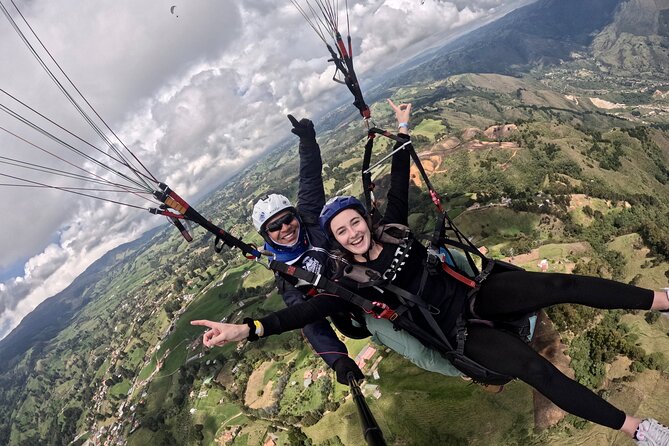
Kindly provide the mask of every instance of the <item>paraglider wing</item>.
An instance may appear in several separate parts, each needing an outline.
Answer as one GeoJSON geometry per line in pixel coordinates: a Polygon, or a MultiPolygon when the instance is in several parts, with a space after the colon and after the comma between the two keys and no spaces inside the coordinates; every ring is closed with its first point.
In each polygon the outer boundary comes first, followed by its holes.
{"type": "Polygon", "coordinates": [[[174,6],[171,6],[170,10],[171,14],[175,14],[174,13],[176,6],[177,5],[172,5],[174,6]]]}

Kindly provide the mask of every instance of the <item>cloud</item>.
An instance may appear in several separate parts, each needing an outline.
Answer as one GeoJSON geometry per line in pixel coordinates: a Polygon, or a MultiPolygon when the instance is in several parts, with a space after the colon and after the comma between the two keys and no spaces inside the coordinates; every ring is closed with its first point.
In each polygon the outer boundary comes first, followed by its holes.
{"type": "MultiPolygon", "coordinates": [[[[334,70],[324,46],[290,2],[255,0],[220,2],[194,0],[178,5],[174,15],[168,3],[125,0],[101,0],[94,2],[32,0],[22,11],[51,52],[98,111],[151,172],[188,199],[201,196],[290,134],[286,113],[315,117],[329,110],[335,101],[347,97],[348,91],[331,80],[334,70]]],[[[14,264],[18,258],[29,258],[22,276],[0,283],[0,339],[26,314],[47,297],[63,289],[93,261],[118,244],[134,239],[143,231],[164,221],[138,210],[54,191],[0,187],[3,202],[12,204],[12,211],[3,214],[3,227],[9,229],[0,234],[0,269],[14,264]]],[[[357,70],[363,81],[454,35],[527,0],[427,1],[413,0],[349,1],[351,30],[357,70]]],[[[42,71],[9,26],[0,27],[0,85],[98,146],[101,139],[90,129],[42,71]]],[[[61,165],[51,157],[0,131],[1,155],[61,165]]],[[[54,151],[61,148],[0,113],[0,125],[27,136],[54,151]]],[[[145,206],[145,201],[126,193],[122,201],[145,206]]],[[[85,165],[71,153],[60,155],[85,165]]],[[[70,184],[62,178],[48,178],[59,184],[70,184]]],[[[0,104],[12,103],[0,93],[0,104]]],[[[0,174],[8,170],[0,164],[0,174]]],[[[94,166],[89,169],[104,174],[94,166]]]]}
{"type": "Polygon", "coordinates": [[[511,2],[503,0],[478,0],[474,1],[464,0],[452,0],[454,1],[444,2],[445,3],[450,3],[454,5],[459,11],[461,11],[467,8],[474,11],[478,11],[480,10],[485,11],[493,9],[504,6],[508,6],[511,2]]]}
{"type": "Polygon", "coordinates": [[[49,245],[39,254],[33,257],[26,263],[23,276],[14,278],[0,285],[0,336],[4,337],[20,320],[46,298],[56,294],[67,286],[96,259],[120,244],[133,240],[150,227],[147,223],[135,218],[135,215],[123,215],[124,211],[111,204],[104,205],[82,211],[60,234],[58,241],[49,245]]]}

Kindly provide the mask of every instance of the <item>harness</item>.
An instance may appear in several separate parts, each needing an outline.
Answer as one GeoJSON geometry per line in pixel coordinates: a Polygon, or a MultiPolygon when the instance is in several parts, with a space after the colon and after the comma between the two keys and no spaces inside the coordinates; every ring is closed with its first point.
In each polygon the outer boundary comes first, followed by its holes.
{"type": "Polygon", "coordinates": [[[383,302],[369,300],[334,281],[294,266],[275,261],[270,261],[270,268],[298,280],[310,283],[324,293],[336,295],[378,319],[388,319],[396,329],[405,330],[425,344],[434,348],[447,358],[456,368],[477,382],[496,385],[501,385],[511,381],[513,377],[495,372],[468,358],[463,352],[467,335],[467,324],[472,323],[494,324],[490,321],[465,317],[464,313],[457,318],[455,330],[455,345],[451,342],[439,326],[433,315],[439,314],[439,309],[425,302],[422,296],[427,279],[432,274],[448,274],[469,287],[468,299],[471,305],[480,284],[492,271],[497,261],[490,260],[483,272],[478,274],[477,279],[472,279],[443,262],[433,254],[429,254],[425,262],[418,292],[413,294],[393,284],[392,281],[406,264],[414,239],[408,227],[401,225],[391,224],[380,227],[375,234],[378,240],[386,244],[395,246],[395,253],[389,266],[383,273],[360,265],[348,265],[344,268],[343,277],[358,284],[358,289],[374,287],[390,292],[397,296],[401,303],[398,307],[392,308],[383,302]],[[417,309],[430,327],[419,326],[409,315],[410,309],[417,309]]]}

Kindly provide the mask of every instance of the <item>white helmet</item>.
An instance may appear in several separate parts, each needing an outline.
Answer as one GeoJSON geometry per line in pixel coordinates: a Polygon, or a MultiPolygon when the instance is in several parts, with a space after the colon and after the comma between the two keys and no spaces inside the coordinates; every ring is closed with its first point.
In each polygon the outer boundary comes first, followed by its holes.
{"type": "Polygon", "coordinates": [[[287,197],[279,194],[270,194],[265,198],[259,200],[254,206],[252,214],[252,220],[254,226],[258,232],[262,232],[262,229],[265,223],[275,215],[286,209],[294,209],[294,207],[287,197]]]}

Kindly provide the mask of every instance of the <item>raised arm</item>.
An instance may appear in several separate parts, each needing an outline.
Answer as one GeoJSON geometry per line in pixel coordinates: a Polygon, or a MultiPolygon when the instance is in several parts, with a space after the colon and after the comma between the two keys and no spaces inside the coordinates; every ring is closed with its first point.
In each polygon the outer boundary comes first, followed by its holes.
{"type": "MultiPolygon", "coordinates": [[[[409,209],[408,205],[409,185],[410,159],[409,151],[405,148],[399,150],[393,155],[391,169],[391,182],[387,197],[387,204],[386,209],[382,223],[396,223],[407,225],[408,221],[408,213],[409,209]]],[[[411,104],[405,104],[395,105],[389,98],[388,102],[395,113],[398,125],[398,134],[409,136],[409,121],[411,110],[411,104]]],[[[402,146],[403,142],[397,142],[393,150],[395,150],[402,146]]]]}
{"type": "Polygon", "coordinates": [[[322,160],[319,146],[316,140],[316,135],[313,123],[311,120],[304,118],[299,121],[291,115],[287,115],[293,126],[292,132],[300,138],[298,151],[300,159],[298,195],[297,202],[297,208],[301,215],[313,216],[315,222],[325,202],[325,197],[322,174],[322,160]]]}

